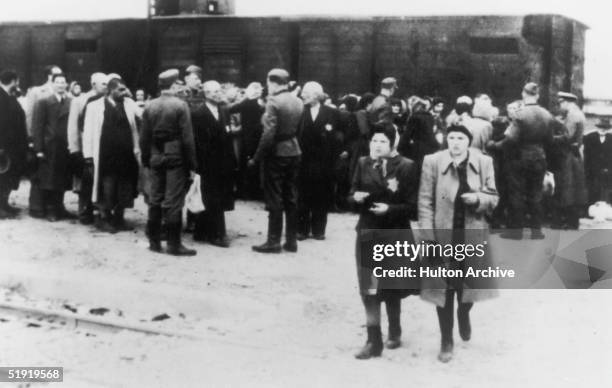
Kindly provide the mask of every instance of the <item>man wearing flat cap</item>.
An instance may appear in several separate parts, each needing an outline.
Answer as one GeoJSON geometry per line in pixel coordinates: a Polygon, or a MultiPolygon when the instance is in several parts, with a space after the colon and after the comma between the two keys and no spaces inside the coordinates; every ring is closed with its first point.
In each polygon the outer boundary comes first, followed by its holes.
{"type": "Polygon", "coordinates": [[[398,88],[397,81],[394,77],[387,77],[382,80],[380,93],[374,100],[368,111],[369,120],[371,124],[379,124],[385,122],[392,123],[392,114],[389,100],[395,93],[398,88]]]}
{"type": "Polygon", "coordinates": [[[168,234],[167,254],[181,256],[191,256],[196,254],[195,250],[185,248],[181,243],[182,213],[190,172],[195,171],[197,165],[193,132],[188,104],[176,97],[179,70],[171,69],[160,74],[158,79],[161,95],[146,106],[143,115],[140,142],[143,167],[150,168],[151,186],[147,231],[151,251],[161,252],[161,224],[163,215],[168,234]]]}
{"type": "Polygon", "coordinates": [[[524,86],[522,93],[523,106],[516,111],[515,116],[505,134],[505,139],[498,142],[488,142],[495,149],[500,149],[507,145],[515,149],[512,159],[508,160],[508,174],[507,179],[508,187],[509,211],[508,230],[501,234],[501,238],[522,239],[522,230],[524,226],[524,216],[527,210],[530,216],[531,239],[543,239],[544,235],[541,230],[542,224],[542,207],[541,202],[543,195],[542,184],[547,168],[545,149],[549,148],[553,138],[552,131],[553,117],[547,110],[538,105],[539,93],[539,88],[537,84],[530,82],[524,86]]]}
{"type": "Polygon", "coordinates": [[[559,92],[557,95],[560,108],[559,124],[554,128],[554,141],[552,149],[549,153],[550,170],[555,175],[555,191],[553,199],[553,227],[562,228],[578,229],[580,210],[587,203],[587,194],[582,156],[581,151],[586,118],[577,104],[578,96],[567,92],[559,92]]]}
{"type": "Polygon", "coordinates": [[[562,122],[568,130],[570,138],[570,141],[574,154],[579,155],[580,146],[582,146],[583,136],[586,120],[585,115],[577,104],[578,98],[576,95],[565,92],[559,92],[557,96],[560,108],[562,122]]]}
{"type": "Polygon", "coordinates": [[[286,241],[283,247],[286,251],[297,252],[297,184],[300,162],[300,158],[302,153],[297,139],[298,129],[304,107],[303,102],[289,91],[289,73],[283,69],[272,69],[267,76],[268,97],[264,114],[262,118],[263,132],[257,150],[248,163],[251,168],[258,162],[262,162],[263,174],[263,184],[266,207],[269,213],[268,234],[267,240],[264,244],[252,247],[254,251],[264,253],[278,253],[282,250],[280,244],[283,222],[283,210],[285,214],[286,230],[286,241]]]}

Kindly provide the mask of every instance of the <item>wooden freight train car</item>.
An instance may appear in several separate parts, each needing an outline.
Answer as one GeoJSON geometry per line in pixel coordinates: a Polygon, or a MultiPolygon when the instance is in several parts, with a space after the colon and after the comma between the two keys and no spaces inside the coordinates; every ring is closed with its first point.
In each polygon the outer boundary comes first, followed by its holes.
{"type": "Polygon", "coordinates": [[[165,68],[185,66],[194,63],[204,67],[205,78],[244,85],[253,80],[264,80],[266,72],[273,67],[286,67],[298,81],[318,80],[332,96],[376,90],[381,78],[394,75],[400,82],[400,95],[418,94],[437,95],[450,99],[462,94],[489,93],[497,104],[519,98],[521,85],[528,80],[538,82],[543,89],[542,103],[548,106],[557,90],[569,90],[582,96],[585,37],[586,26],[572,19],[556,15],[524,15],[520,16],[457,16],[352,18],[294,17],[176,16],[90,22],[0,24],[0,68],[18,69],[25,87],[43,82],[43,66],[53,63],[60,65],[70,77],[86,84],[88,75],[95,71],[116,72],[122,75],[131,87],[142,86],[153,92],[156,74],[165,68]]]}

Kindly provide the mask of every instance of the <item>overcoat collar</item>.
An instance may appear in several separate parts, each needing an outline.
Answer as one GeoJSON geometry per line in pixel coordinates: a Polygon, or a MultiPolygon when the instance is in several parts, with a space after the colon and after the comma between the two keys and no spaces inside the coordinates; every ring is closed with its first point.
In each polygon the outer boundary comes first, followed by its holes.
{"type": "MultiPolygon", "coordinates": [[[[442,174],[446,174],[453,164],[453,160],[448,150],[444,150],[441,156],[441,161],[440,165],[442,166],[442,174]]],[[[480,174],[480,166],[478,162],[477,156],[473,150],[468,150],[468,164],[475,174],[480,174]]]]}

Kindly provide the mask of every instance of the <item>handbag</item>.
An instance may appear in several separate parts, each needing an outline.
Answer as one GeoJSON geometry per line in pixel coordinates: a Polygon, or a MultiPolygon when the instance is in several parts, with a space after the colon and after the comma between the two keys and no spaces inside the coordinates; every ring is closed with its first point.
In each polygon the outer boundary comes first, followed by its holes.
{"type": "Polygon", "coordinates": [[[201,179],[200,175],[196,174],[186,195],[185,202],[185,206],[188,211],[192,213],[200,213],[205,210],[205,206],[203,202],[202,197],[200,185],[201,179]]]}

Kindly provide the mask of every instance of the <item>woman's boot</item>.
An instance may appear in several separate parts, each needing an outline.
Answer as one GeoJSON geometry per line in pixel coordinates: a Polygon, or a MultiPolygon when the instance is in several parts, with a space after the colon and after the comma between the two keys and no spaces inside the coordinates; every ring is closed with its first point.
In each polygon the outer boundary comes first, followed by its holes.
{"type": "Polygon", "coordinates": [[[458,323],[460,336],[463,341],[469,341],[471,338],[471,326],[470,321],[469,312],[473,304],[471,303],[460,303],[457,312],[458,323]]]}
{"type": "Polygon", "coordinates": [[[400,320],[401,312],[401,299],[397,298],[385,300],[388,319],[388,336],[385,345],[388,349],[395,349],[401,347],[401,336],[402,332],[400,320]]]}
{"type": "Polygon", "coordinates": [[[368,338],[366,343],[362,349],[356,354],[355,353],[355,358],[360,359],[368,359],[372,357],[379,357],[382,353],[383,345],[382,338],[382,334],[380,326],[367,326],[367,332],[368,338]]]}

